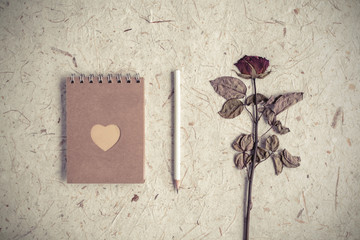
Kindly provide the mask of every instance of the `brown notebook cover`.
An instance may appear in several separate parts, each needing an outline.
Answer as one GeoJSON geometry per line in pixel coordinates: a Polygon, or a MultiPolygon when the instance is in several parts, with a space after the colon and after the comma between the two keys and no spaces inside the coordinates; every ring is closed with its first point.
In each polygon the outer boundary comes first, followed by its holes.
{"type": "Polygon", "coordinates": [[[143,78],[133,77],[117,75],[113,77],[109,75],[108,77],[82,77],[71,77],[66,80],[66,110],[67,156],[67,183],[144,183],[144,83],[143,78]]]}

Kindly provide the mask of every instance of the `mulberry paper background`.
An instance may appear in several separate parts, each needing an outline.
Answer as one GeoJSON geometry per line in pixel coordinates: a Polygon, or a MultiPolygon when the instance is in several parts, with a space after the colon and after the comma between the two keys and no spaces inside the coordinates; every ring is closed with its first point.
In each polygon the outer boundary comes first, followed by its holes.
{"type": "Polygon", "coordinates": [[[280,137],[280,146],[302,157],[301,167],[294,169],[285,169],[280,176],[275,176],[272,162],[268,161],[258,167],[255,173],[251,230],[251,239],[360,239],[360,186],[359,149],[360,1],[321,1],[208,1],[129,1],[0,1],[0,190],[0,239],[242,239],[245,174],[234,167],[231,143],[241,132],[248,133],[252,126],[246,115],[230,120],[221,119],[217,112],[225,101],[215,93],[208,81],[223,75],[235,76],[233,63],[244,55],[260,55],[270,60],[272,74],[258,82],[258,91],[268,95],[294,91],[304,91],[304,100],[283,113],[280,119],[292,132],[280,137]],[[66,145],[64,109],[64,79],[71,74],[104,74],[119,73],[138,73],[145,78],[146,120],[146,182],[142,185],[66,185],[65,161],[66,145]],[[174,193],[171,174],[172,142],[172,95],[171,72],[178,68],[182,71],[182,184],[179,194],[174,193]],[[136,193],[138,201],[131,201],[136,193]]]}

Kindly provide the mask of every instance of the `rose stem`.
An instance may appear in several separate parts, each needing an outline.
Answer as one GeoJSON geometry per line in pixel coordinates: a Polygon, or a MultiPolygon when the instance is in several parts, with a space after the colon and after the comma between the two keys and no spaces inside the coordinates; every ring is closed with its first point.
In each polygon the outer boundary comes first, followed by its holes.
{"type": "Polygon", "coordinates": [[[252,78],[254,88],[255,104],[254,102],[255,108],[254,131],[255,138],[254,141],[254,148],[252,161],[251,166],[251,171],[248,188],[248,201],[247,206],[246,223],[246,227],[245,231],[246,240],[249,240],[250,220],[250,214],[252,202],[251,200],[252,196],[252,186],[254,174],[255,165],[256,161],[256,154],[258,146],[258,120],[259,122],[258,115],[258,111],[256,97],[257,92],[256,91],[256,87],[255,78],[252,78]]]}

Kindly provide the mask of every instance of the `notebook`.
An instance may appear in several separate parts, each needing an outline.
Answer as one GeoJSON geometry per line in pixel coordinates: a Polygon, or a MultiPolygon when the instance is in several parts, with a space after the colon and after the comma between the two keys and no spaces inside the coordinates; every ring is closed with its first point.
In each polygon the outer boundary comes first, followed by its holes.
{"type": "Polygon", "coordinates": [[[67,183],[144,183],[144,79],[137,75],[132,77],[128,74],[124,76],[118,75],[98,76],[72,76],[66,79],[66,118],[67,150],[66,154],[67,160],[67,183]]]}

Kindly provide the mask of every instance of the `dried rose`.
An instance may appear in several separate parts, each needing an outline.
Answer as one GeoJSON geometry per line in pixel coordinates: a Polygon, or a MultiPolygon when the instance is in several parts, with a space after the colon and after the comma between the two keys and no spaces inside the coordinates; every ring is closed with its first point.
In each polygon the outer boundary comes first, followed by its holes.
{"type": "Polygon", "coordinates": [[[247,79],[252,78],[263,78],[268,75],[271,71],[266,72],[266,68],[267,69],[269,65],[269,61],[265,58],[256,56],[245,56],[239,60],[238,61],[238,62],[234,64],[239,70],[240,72],[239,76],[247,79]]]}

